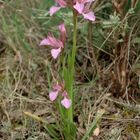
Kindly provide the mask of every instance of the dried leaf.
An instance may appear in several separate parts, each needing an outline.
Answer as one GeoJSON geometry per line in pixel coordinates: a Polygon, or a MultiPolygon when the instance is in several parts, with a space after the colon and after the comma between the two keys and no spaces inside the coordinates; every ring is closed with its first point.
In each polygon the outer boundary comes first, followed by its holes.
{"type": "Polygon", "coordinates": [[[94,136],[98,136],[100,132],[100,130],[98,126],[94,131],[94,133],[93,131],[94,136]]]}

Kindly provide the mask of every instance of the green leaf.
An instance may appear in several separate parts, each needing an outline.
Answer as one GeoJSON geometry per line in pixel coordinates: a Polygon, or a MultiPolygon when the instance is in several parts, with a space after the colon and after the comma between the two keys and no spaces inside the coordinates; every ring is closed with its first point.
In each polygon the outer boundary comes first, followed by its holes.
{"type": "Polygon", "coordinates": [[[140,10],[140,0],[137,0],[136,5],[134,9],[134,10],[137,15],[140,10]]]}
{"type": "Polygon", "coordinates": [[[55,126],[50,124],[46,124],[45,126],[44,124],[44,127],[47,131],[51,137],[52,137],[56,140],[59,140],[59,138],[58,134],[55,129],[55,126]]]}
{"type": "Polygon", "coordinates": [[[64,122],[64,131],[65,139],[70,140],[74,140],[76,136],[76,127],[74,123],[70,123],[72,122],[67,119],[65,119],[64,122]],[[69,128],[68,129],[68,127],[69,127],[69,128]]]}
{"type": "Polygon", "coordinates": [[[120,22],[120,19],[118,15],[110,15],[110,20],[109,21],[105,20],[107,21],[103,21],[103,28],[109,28],[117,26],[120,22]]]}

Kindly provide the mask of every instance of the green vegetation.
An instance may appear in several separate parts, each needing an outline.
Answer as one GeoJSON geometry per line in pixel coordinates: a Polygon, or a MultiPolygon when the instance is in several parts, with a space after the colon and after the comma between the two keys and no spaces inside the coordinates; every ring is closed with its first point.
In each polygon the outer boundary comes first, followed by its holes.
{"type": "MultiPolygon", "coordinates": [[[[39,45],[41,40],[51,31],[55,36],[59,36],[57,26],[64,21],[68,34],[64,54],[66,54],[60,58],[64,60],[68,59],[68,64],[70,64],[69,54],[72,50],[73,42],[73,12],[69,9],[62,9],[53,16],[49,16],[49,8],[54,4],[54,0],[0,0],[0,88],[0,139],[5,140],[75,140],[68,135],[67,130],[69,130],[72,136],[76,134],[76,140],[90,140],[94,139],[99,140],[140,140],[140,0],[126,0],[122,1],[118,0],[115,1],[111,0],[101,1],[103,0],[97,0],[93,3],[92,8],[96,16],[96,21],[92,23],[82,18],[82,16],[78,16],[77,31],[77,44],[75,61],[75,74],[73,66],[69,66],[73,69],[69,70],[67,64],[62,72],[61,69],[61,60],[54,60],[51,55],[49,47],[39,45]],[[63,73],[65,80],[69,75],[69,71],[71,71],[70,75],[75,77],[65,84],[70,84],[71,95],[75,93],[73,110],[67,112],[67,115],[74,115],[69,117],[73,121],[71,122],[67,119],[63,120],[57,108],[58,102],[52,103],[49,99],[49,95],[54,77],[59,73],[63,73]],[[74,90],[72,88],[74,82],[74,90]],[[64,125],[68,123],[68,127],[64,125]]],[[[59,109],[64,113],[64,107],[63,109],[60,104],[59,109]]]]}

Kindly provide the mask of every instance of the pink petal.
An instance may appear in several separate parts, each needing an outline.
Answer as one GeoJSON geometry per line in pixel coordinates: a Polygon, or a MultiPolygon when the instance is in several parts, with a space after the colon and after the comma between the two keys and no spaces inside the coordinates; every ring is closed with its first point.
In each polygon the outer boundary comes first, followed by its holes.
{"type": "Polygon", "coordinates": [[[79,3],[83,3],[84,4],[89,2],[93,2],[95,0],[79,0],[79,3]]]}
{"type": "Polygon", "coordinates": [[[91,21],[95,21],[95,16],[93,12],[89,12],[85,14],[83,12],[82,15],[83,15],[85,19],[87,19],[91,21]]]}
{"type": "Polygon", "coordinates": [[[64,23],[63,23],[58,26],[58,27],[60,31],[61,35],[60,33],[60,39],[63,43],[65,45],[66,38],[67,32],[66,34],[66,29],[64,23]]]}
{"type": "Polygon", "coordinates": [[[86,3],[91,2],[89,3],[96,1],[94,0],[83,0],[83,3],[86,3]]]}
{"type": "Polygon", "coordinates": [[[60,40],[55,38],[54,36],[50,35],[49,34],[48,38],[50,45],[51,46],[55,48],[63,48],[63,42],[60,40]]]}
{"type": "Polygon", "coordinates": [[[65,0],[55,0],[57,4],[58,3],[61,7],[66,7],[67,3],[66,4],[65,0]]]}
{"type": "Polygon", "coordinates": [[[75,10],[76,9],[78,12],[78,13],[82,14],[82,13],[84,9],[84,4],[83,3],[75,2],[77,3],[73,6],[75,10]]]}
{"type": "Polygon", "coordinates": [[[67,97],[68,94],[67,91],[64,91],[62,94],[63,97],[67,97]]]}
{"type": "Polygon", "coordinates": [[[71,104],[71,100],[65,97],[64,98],[61,102],[61,103],[66,109],[70,108],[71,104]]]}
{"type": "Polygon", "coordinates": [[[44,39],[40,42],[40,46],[47,45],[45,46],[49,45],[48,40],[46,37],[45,39],[44,39]]]}
{"type": "Polygon", "coordinates": [[[52,34],[49,34],[47,38],[43,39],[40,44],[41,45],[46,45],[47,46],[48,45],[53,47],[54,48],[63,48],[63,44],[61,40],[60,42],[60,40],[55,38],[52,34]]]}
{"type": "Polygon", "coordinates": [[[50,8],[49,14],[50,12],[50,16],[51,16],[61,9],[61,7],[53,6],[50,8]]]}
{"type": "Polygon", "coordinates": [[[53,49],[51,50],[51,54],[54,59],[56,59],[61,51],[61,48],[57,48],[59,49],[53,49]]]}
{"type": "Polygon", "coordinates": [[[52,91],[49,93],[49,97],[51,101],[53,101],[57,98],[58,94],[58,91],[52,91]]]}
{"type": "Polygon", "coordinates": [[[58,26],[58,27],[61,33],[65,34],[66,36],[66,29],[64,23],[63,23],[58,26]]]}
{"type": "Polygon", "coordinates": [[[62,90],[62,86],[58,84],[55,84],[53,87],[54,90],[61,91],[62,90]]]}

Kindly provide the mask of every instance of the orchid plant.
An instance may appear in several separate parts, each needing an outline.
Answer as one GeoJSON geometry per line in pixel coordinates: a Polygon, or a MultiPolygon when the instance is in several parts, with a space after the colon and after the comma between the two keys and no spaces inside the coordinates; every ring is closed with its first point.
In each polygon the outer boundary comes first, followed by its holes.
{"type": "Polygon", "coordinates": [[[57,100],[55,99],[57,98],[59,94],[63,97],[64,97],[62,101],[61,99],[61,103],[67,110],[71,105],[71,101],[68,97],[68,93],[67,92],[64,88],[64,85],[62,84],[55,84],[53,87],[52,91],[49,93],[49,97],[51,101],[57,100]]]}
{"type": "MultiPolygon", "coordinates": [[[[69,0],[55,0],[56,6],[51,6],[50,11],[49,10],[50,16],[52,16],[58,11],[62,8],[69,8],[72,10],[73,14],[73,45],[71,53],[69,54],[67,62],[68,68],[64,67],[63,68],[64,74],[61,76],[64,80],[64,82],[58,82],[52,86],[52,89],[49,94],[49,97],[52,102],[56,101],[58,99],[60,103],[59,106],[59,110],[61,114],[62,119],[65,123],[64,122],[66,129],[64,132],[67,134],[64,134],[66,140],[74,140],[75,138],[76,132],[73,134],[71,127],[72,124],[74,126],[73,118],[74,102],[74,87],[73,89],[74,81],[74,76],[75,66],[74,68],[75,63],[76,49],[77,49],[76,44],[77,38],[76,40],[77,34],[77,19],[79,15],[83,15],[84,19],[88,20],[92,22],[95,21],[95,15],[93,11],[90,8],[94,0],[69,0]],[[63,120],[66,119],[66,121],[63,120]]],[[[67,34],[66,29],[64,23],[61,23],[58,27],[58,28],[60,32],[60,36],[61,37],[57,38],[51,33],[48,34],[47,38],[44,38],[40,43],[41,46],[49,46],[51,49],[51,56],[55,59],[59,59],[59,57],[63,51],[61,50],[65,49],[66,44],[66,40],[67,34]]]]}
{"type": "Polygon", "coordinates": [[[47,46],[51,46],[52,47],[51,52],[52,57],[55,59],[57,58],[64,47],[66,38],[66,30],[63,22],[62,25],[61,23],[58,27],[60,31],[60,39],[58,39],[53,36],[53,34],[49,33],[48,37],[42,40],[40,43],[41,47],[43,45],[47,46]]]}
{"type": "Polygon", "coordinates": [[[51,16],[61,9],[62,8],[70,7],[75,9],[79,14],[83,15],[84,18],[91,21],[95,21],[95,17],[94,12],[91,11],[90,8],[91,5],[94,0],[74,0],[70,3],[65,1],[66,0],[55,0],[55,1],[58,6],[52,6],[50,9],[50,14],[51,16]]]}

